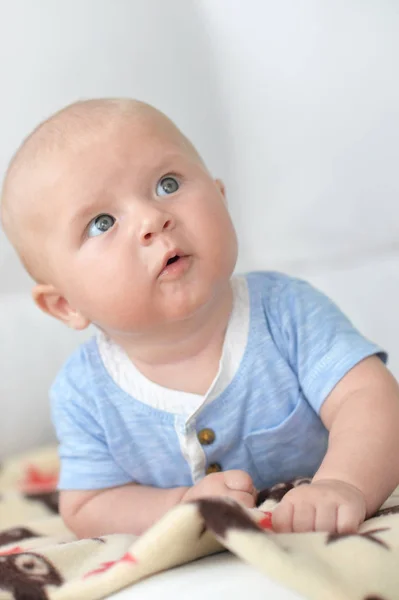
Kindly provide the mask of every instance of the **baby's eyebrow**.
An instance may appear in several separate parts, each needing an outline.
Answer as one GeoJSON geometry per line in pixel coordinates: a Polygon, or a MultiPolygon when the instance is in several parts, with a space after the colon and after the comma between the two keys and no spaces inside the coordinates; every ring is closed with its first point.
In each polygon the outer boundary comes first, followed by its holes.
{"type": "Polygon", "coordinates": [[[153,173],[164,170],[166,171],[174,166],[176,162],[181,161],[184,156],[179,152],[170,152],[162,155],[158,161],[156,161],[150,171],[155,172],[153,173]]]}
{"type": "Polygon", "coordinates": [[[68,227],[75,225],[80,222],[88,220],[92,216],[94,212],[98,213],[98,209],[95,209],[95,203],[92,201],[80,205],[78,209],[71,212],[67,219],[67,223],[68,227]]]}

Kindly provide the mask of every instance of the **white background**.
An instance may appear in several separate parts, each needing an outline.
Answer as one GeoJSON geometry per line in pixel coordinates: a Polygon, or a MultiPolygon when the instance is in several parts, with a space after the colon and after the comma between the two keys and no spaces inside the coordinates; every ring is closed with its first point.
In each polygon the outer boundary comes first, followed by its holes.
{"type": "MultiPolygon", "coordinates": [[[[241,244],[239,270],[272,268],[304,276],[330,294],[365,333],[390,350],[392,369],[399,375],[399,324],[396,313],[399,297],[398,253],[399,207],[398,150],[399,132],[399,4],[393,0],[171,0],[12,0],[0,0],[0,178],[20,141],[39,121],[70,101],[93,96],[133,96],[154,104],[172,117],[197,146],[215,175],[224,179],[241,244]]],[[[80,337],[38,312],[29,299],[30,283],[0,231],[0,456],[52,439],[47,400],[47,387],[61,363],[80,337]]]]}

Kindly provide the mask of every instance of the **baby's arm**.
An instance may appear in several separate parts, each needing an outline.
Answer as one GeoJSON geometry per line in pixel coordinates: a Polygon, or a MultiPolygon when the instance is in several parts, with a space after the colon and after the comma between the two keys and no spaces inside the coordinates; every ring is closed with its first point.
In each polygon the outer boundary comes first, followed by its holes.
{"type": "Polygon", "coordinates": [[[378,358],[374,356],[364,360],[357,365],[338,383],[324,403],[321,410],[321,418],[330,433],[327,453],[311,484],[297,487],[290,491],[273,513],[273,526],[278,532],[320,530],[344,532],[356,530],[365,517],[370,516],[377,510],[399,483],[399,388],[397,382],[378,358]]]}
{"type": "Polygon", "coordinates": [[[250,508],[254,506],[256,498],[256,492],[251,479],[247,473],[238,470],[221,473],[210,474],[193,487],[180,487],[168,489],[162,489],[134,484],[99,490],[83,491],[70,490],[60,492],[60,511],[65,524],[79,537],[95,537],[115,533],[130,533],[139,535],[157,521],[169,510],[177,504],[194,500],[205,497],[218,496],[230,497],[250,508]]]}

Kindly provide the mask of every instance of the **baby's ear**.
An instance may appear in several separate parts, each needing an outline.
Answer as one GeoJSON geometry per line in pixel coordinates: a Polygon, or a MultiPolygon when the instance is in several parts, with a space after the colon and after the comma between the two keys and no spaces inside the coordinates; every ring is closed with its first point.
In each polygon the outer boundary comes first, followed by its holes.
{"type": "Polygon", "coordinates": [[[220,192],[225,199],[226,199],[226,193],[225,186],[222,180],[218,179],[215,179],[215,183],[220,192]]]}
{"type": "Polygon", "coordinates": [[[44,312],[68,325],[72,329],[81,330],[86,329],[91,322],[77,310],[71,307],[67,299],[60,294],[51,284],[36,284],[32,291],[33,298],[37,306],[44,312]]]}

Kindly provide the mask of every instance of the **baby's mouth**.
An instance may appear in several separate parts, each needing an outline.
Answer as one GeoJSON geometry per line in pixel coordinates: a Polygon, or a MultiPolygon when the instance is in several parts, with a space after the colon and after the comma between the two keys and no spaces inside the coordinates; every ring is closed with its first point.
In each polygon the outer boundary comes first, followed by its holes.
{"type": "Polygon", "coordinates": [[[167,275],[170,277],[176,277],[179,273],[183,273],[187,266],[188,256],[186,255],[177,248],[169,253],[164,257],[164,261],[159,273],[159,276],[163,275],[163,276],[167,275]],[[179,264],[183,267],[180,269],[179,264]]]}
{"type": "Polygon", "coordinates": [[[170,258],[169,258],[166,264],[166,266],[170,266],[169,265],[174,263],[178,261],[181,257],[178,255],[176,255],[170,258]]]}

